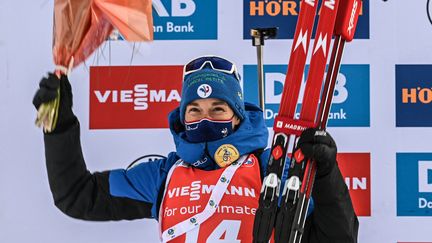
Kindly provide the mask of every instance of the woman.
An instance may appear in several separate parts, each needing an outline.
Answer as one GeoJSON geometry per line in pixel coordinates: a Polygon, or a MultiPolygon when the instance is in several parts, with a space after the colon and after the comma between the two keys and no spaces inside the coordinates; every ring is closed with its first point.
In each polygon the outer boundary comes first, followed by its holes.
{"type": "MultiPolygon", "coordinates": [[[[81,149],[79,133],[79,123],[72,111],[72,96],[71,87],[66,76],[59,78],[52,74],[42,80],[33,101],[36,108],[42,103],[55,99],[59,85],[61,96],[58,123],[53,133],[44,134],[47,167],[50,185],[56,206],[68,216],[88,220],[114,220],[146,218],[154,218],[159,221],[161,240],[175,242],[215,242],[222,239],[235,242],[252,242],[252,229],[260,192],[262,178],[265,174],[269,150],[265,150],[268,139],[268,131],[264,122],[262,111],[254,105],[244,102],[236,66],[227,60],[216,56],[204,56],[195,59],[185,65],[180,106],[169,114],[170,129],[175,141],[176,151],[168,154],[167,158],[137,165],[126,170],[122,169],[91,174],[86,168],[81,149]]],[[[300,138],[299,145],[306,156],[317,160],[318,170],[313,194],[314,210],[309,213],[302,242],[345,242],[357,242],[358,221],[353,210],[349,194],[336,163],[336,146],[329,134],[315,133],[315,129],[308,129],[300,138]]]]}

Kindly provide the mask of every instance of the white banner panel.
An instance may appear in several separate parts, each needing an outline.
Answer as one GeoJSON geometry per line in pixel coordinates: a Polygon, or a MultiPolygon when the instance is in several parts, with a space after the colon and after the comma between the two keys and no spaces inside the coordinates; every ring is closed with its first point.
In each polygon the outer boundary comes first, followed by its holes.
{"type": "MultiPolygon", "coordinates": [[[[328,130],[336,140],[345,180],[351,191],[360,222],[359,242],[375,243],[432,242],[430,227],[432,223],[432,145],[430,141],[432,134],[432,25],[431,0],[397,1],[363,0],[364,4],[358,34],[346,47],[338,80],[338,89],[328,130]]],[[[176,94],[181,83],[181,65],[198,55],[213,54],[223,56],[237,63],[243,82],[246,100],[256,101],[256,51],[247,33],[252,26],[279,26],[279,38],[265,41],[264,56],[266,84],[266,117],[269,130],[278,107],[278,102],[289,56],[296,17],[298,13],[298,1],[230,0],[153,0],[154,8],[155,41],[151,43],[130,43],[120,40],[106,42],[86,62],[75,69],[70,76],[74,94],[74,111],[81,123],[81,139],[88,168],[93,172],[126,167],[137,158],[148,154],[165,155],[175,148],[166,122],[158,119],[130,122],[123,116],[117,119],[101,121],[98,117],[106,112],[107,104],[118,103],[125,114],[141,116],[135,108],[147,106],[150,118],[162,109],[168,109],[178,101],[176,94]],[[105,86],[91,78],[90,66],[97,71],[100,66],[122,67],[139,66],[134,68],[157,74],[170,73],[170,77],[151,78],[154,74],[121,87],[105,86]],[[152,102],[142,103],[131,98],[132,92],[140,92],[140,87],[153,91],[152,102]],[[165,86],[155,85],[164,82],[170,83],[165,86]]],[[[114,222],[87,222],[66,217],[53,204],[45,168],[42,132],[33,125],[36,113],[31,101],[42,76],[55,68],[52,61],[52,25],[53,3],[47,0],[15,1],[1,0],[0,5],[0,141],[0,242],[66,242],[159,242],[157,227],[155,220],[145,220],[114,222]]]]}

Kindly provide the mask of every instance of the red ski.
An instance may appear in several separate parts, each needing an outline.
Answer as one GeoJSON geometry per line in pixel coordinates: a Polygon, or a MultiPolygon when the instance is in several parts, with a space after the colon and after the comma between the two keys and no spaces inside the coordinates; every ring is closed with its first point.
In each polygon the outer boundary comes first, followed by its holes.
{"type": "MultiPolygon", "coordinates": [[[[268,164],[266,175],[263,181],[263,187],[261,191],[259,202],[259,206],[256,212],[253,234],[254,238],[254,242],[261,243],[268,243],[274,227],[278,206],[281,177],[283,172],[287,150],[289,142],[289,134],[283,133],[275,133],[273,139],[272,152],[268,164]]],[[[289,61],[288,69],[285,81],[284,90],[282,96],[282,100],[290,99],[288,101],[281,103],[280,112],[281,110],[285,116],[294,117],[295,106],[286,107],[287,102],[292,103],[297,103],[298,95],[305,66],[307,53],[308,48],[313,29],[314,21],[318,3],[314,0],[302,0],[300,7],[300,11],[294,37],[294,42],[291,51],[291,57],[289,61]]]]}
{"type": "MultiPolygon", "coordinates": [[[[266,175],[264,181],[254,225],[254,242],[267,242],[274,227],[275,229],[275,242],[301,242],[302,235],[316,171],[315,161],[308,161],[295,157],[290,161],[289,176],[282,190],[282,200],[279,210],[277,204],[279,196],[280,182],[284,166],[290,136],[298,137],[306,128],[315,127],[325,129],[333,95],[336,78],[339,69],[342,52],[345,40],[350,41],[353,37],[362,0],[350,0],[342,1],[339,7],[339,0],[323,0],[321,5],[320,16],[318,23],[309,71],[299,119],[294,119],[309,41],[310,33],[302,37],[303,30],[309,28],[301,18],[303,7],[307,5],[312,6],[316,9],[317,2],[304,0],[301,4],[301,8],[284,87],[279,114],[275,119],[274,128],[275,133],[266,175]],[[334,33],[336,36],[325,84],[323,89],[323,78],[331,42],[334,33]],[[297,51],[300,44],[304,47],[303,52],[297,51]],[[318,104],[320,96],[322,99],[318,110],[318,104]],[[274,219],[277,212],[276,226],[274,219]]],[[[315,14],[309,21],[314,21],[315,14]]]]}

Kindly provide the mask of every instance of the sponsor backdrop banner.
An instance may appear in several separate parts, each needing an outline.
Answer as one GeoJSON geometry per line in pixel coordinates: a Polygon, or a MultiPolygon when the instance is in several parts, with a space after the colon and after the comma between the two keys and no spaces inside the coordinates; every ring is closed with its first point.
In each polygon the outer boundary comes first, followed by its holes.
{"type": "MultiPolygon", "coordinates": [[[[244,4],[243,21],[244,21],[243,32],[243,39],[250,39],[250,29],[259,27],[264,28],[270,26],[278,26],[280,33],[277,38],[282,39],[292,39],[294,35],[298,16],[300,9],[300,0],[280,0],[276,1],[260,0],[243,0],[244,4]]],[[[369,20],[369,0],[363,0],[363,4],[361,8],[358,22],[358,26],[354,38],[359,39],[369,39],[369,31],[370,27],[369,20]]],[[[319,1],[313,0],[312,2],[317,2],[319,1]]]]}
{"type": "MultiPolygon", "coordinates": [[[[338,144],[338,162],[360,221],[359,242],[375,243],[432,242],[430,231],[432,223],[432,114],[432,4],[430,0],[400,1],[363,0],[358,29],[353,42],[347,44],[338,76],[328,129],[338,144]]],[[[216,54],[236,62],[241,76],[245,100],[258,104],[256,48],[251,45],[250,28],[279,26],[277,39],[266,40],[264,48],[265,108],[264,115],[270,132],[277,114],[296,22],[300,5],[299,0],[153,0],[154,30],[155,41],[148,43],[127,43],[117,31],[85,63],[74,69],[70,76],[74,97],[74,112],[80,120],[83,151],[88,169],[93,172],[127,167],[155,160],[176,149],[168,127],[167,114],[177,107],[181,99],[182,65],[199,55],[216,54]]],[[[154,219],[113,222],[88,222],[71,218],[56,209],[49,188],[44,159],[43,133],[33,125],[36,113],[31,101],[41,76],[54,69],[52,58],[52,24],[53,2],[44,0],[26,0],[24,8],[22,1],[0,1],[0,162],[0,242],[14,243],[29,242],[64,243],[81,242],[159,242],[158,226],[154,219]]],[[[299,98],[298,109],[303,101],[299,98]]]]}
{"type": "MultiPolygon", "coordinates": [[[[369,65],[342,65],[338,74],[332,108],[329,115],[329,126],[340,127],[369,127],[370,123],[369,90],[370,80],[369,76],[370,70],[369,65]]],[[[264,65],[264,86],[266,106],[265,115],[266,122],[269,127],[273,127],[274,118],[277,114],[280,102],[287,69],[287,65],[264,65]]],[[[258,88],[257,65],[246,65],[243,67],[244,73],[244,84],[245,99],[258,105],[258,88]]],[[[306,66],[303,84],[300,92],[303,93],[309,67],[310,66],[306,66]]],[[[299,118],[300,104],[297,109],[296,118],[299,118]]],[[[299,97],[299,104],[302,100],[302,97],[299,97]]]]}
{"type": "Polygon", "coordinates": [[[397,161],[397,212],[398,216],[432,216],[432,153],[397,153],[396,157],[397,161]]]}
{"type": "Polygon", "coordinates": [[[337,159],[342,175],[344,176],[345,182],[350,192],[351,197],[355,211],[358,216],[371,216],[371,193],[370,187],[371,183],[370,170],[370,153],[338,153],[337,159]]]}
{"type": "Polygon", "coordinates": [[[396,126],[401,127],[428,127],[432,126],[432,109],[431,105],[432,99],[432,65],[396,65],[396,107],[397,111],[396,120],[396,126]]]}
{"type": "Polygon", "coordinates": [[[166,117],[168,113],[179,105],[180,99],[182,71],[182,66],[95,66],[90,68],[90,129],[115,129],[138,128],[168,128],[168,123],[166,117]]]}
{"type": "Polygon", "coordinates": [[[156,40],[194,40],[217,39],[217,29],[218,9],[217,0],[196,1],[192,0],[152,0],[153,4],[154,35],[156,40]]]}

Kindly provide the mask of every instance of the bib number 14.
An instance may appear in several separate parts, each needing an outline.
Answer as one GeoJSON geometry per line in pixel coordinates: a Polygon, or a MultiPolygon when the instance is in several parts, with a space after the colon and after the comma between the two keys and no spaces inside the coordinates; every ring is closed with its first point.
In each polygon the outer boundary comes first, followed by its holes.
{"type": "MultiPolygon", "coordinates": [[[[237,240],[240,229],[241,221],[237,220],[223,220],[213,231],[209,236],[206,241],[206,243],[239,243],[241,242],[238,238],[237,240]],[[220,238],[225,237],[222,239],[220,238]]],[[[194,243],[198,242],[199,226],[193,230],[186,233],[186,239],[185,243],[194,243]]]]}

